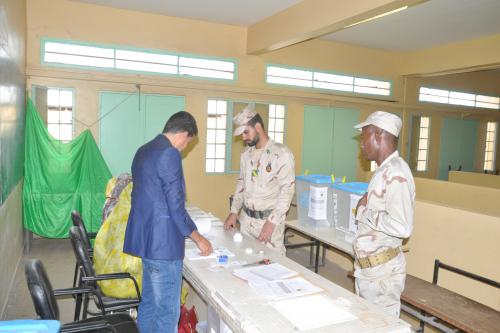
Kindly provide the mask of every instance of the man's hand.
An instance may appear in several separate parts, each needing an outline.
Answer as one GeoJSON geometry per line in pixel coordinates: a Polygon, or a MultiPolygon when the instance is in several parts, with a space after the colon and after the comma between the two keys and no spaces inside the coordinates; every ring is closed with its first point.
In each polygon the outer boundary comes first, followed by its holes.
{"type": "Polygon", "coordinates": [[[190,237],[196,244],[202,256],[207,256],[211,254],[213,250],[212,251],[212,247],[211,243],[196,230],[195,231],[194,230],[190,236],[190,237]]]}
{"type": "Polygon", "coordinates": [[[359,207],[364,206],[368,205],[367,204],[367,193],[365,193],[362,198],[358,201],[358,203],[356,207],[355,214],[356,217],[357,215],[357,214],[359,207]]]}
{"type": "Polygon", "coordinates": [[[266,243],[271,241],[271,237],[273,232],[275,228],[275,224],[269,221],[266,221],[263,226],[260,234],[258,238],[259,241],[266,243]]]}
{"type": "Polygon", "coordinates": [[[238,215],[234,213],[230,213],[226,219],[224,225],[224,229],[227,230],[234,228],[236,228],[237,219],[238,215]]]}

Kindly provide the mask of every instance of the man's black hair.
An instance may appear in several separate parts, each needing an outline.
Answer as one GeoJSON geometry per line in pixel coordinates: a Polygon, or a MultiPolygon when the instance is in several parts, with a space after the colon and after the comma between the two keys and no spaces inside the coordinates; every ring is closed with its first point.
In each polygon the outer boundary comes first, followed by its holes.
{"type": "Polygon", "coordinates": [[[249,120],[247,124],[250,126],[255,127],[255,126],[258,122],[261,126],[263,131],[265,128],[263,120],[261,116],[257,113],[254,117],[249,120]]]}
{"type": "Polygon", "coordinates": [[[185,111],[181,111],[174,114],[169,118],[164,127],[163,133],[170,133],[174,134],[176,133],[187,132],[190,137],[197,136],[198,132],[196,121],[194,117],[189,113],[185,111]]]}

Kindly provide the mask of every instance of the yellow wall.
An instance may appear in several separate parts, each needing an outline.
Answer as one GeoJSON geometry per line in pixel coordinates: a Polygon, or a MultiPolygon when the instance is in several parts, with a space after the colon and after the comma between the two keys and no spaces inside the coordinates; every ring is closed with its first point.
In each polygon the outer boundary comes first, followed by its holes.
{"type": "Polygon", "coordinates": [[[451,182],[459,183],[477,186],[482,187],[489,187],[493,188],[500,189],[500,175],[492,175],[488,174],[467,172],[451,171],[449,173],[449,177],[448,181],[451,182]]]}
{"type": "MultiPolygon", "coordinates": [[[[410,250],[406,255],[408,273],[432,282],[434,260],[439,259],[445,263],[500,282],[500,268],[497,256],[500,251],[500,243],[498,239],[500,232],[500,217],[471,212],[461,209],[443,206],[435,203],[417,200],[415,207],[415,223],[413,233],[408,243],[410,250]]],[[[438,284],[442,286],[500,311],[500,290],[472,280],[467,278],[460,277],[444,270],[440,270],[438,284]]]]}

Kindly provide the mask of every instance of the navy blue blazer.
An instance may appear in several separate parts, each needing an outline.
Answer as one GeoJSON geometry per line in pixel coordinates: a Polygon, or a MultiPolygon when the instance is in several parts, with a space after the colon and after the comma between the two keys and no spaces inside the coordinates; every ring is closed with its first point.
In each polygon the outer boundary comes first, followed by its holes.
{"type": "Polygon", "coordinates": [[[179,260],[184,258],[185,246],[185,237],[189,236],[197,228],[185,209],[185,184],[183,175],[181,154],[170,142],[165,136],[161,134],[138,149],[133,160],[132,167],[133,188],[131,198],[131,209],[126,230],[123,251],[132,255],[148,259],[179,260]]]}

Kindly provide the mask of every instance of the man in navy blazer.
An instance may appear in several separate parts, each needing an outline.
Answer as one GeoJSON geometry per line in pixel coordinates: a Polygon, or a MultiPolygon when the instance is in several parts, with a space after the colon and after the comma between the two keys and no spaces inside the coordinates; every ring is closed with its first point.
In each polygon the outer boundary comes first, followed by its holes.
{"type": "Polygon", "coordinates": [[[185,209],[185,185],[180,152],[185,149],[197,132],[197,126],[194,117],[187,112],[182,111],[170,116],[161,134],[138,149],[133,160],[132,167],[133,186],[131,208],[125,235],[124,252],[142,258],[143,270],[142,297],[138,313],[138,325],[141,333],[176,332],[180,313],[180,298],[182,282],[182,270],[185,247],[185,238],[189,237],[196,243],[202,255],[208,255],[213,251],[209,241],[198,233],[197,228],[185,209]]]}

